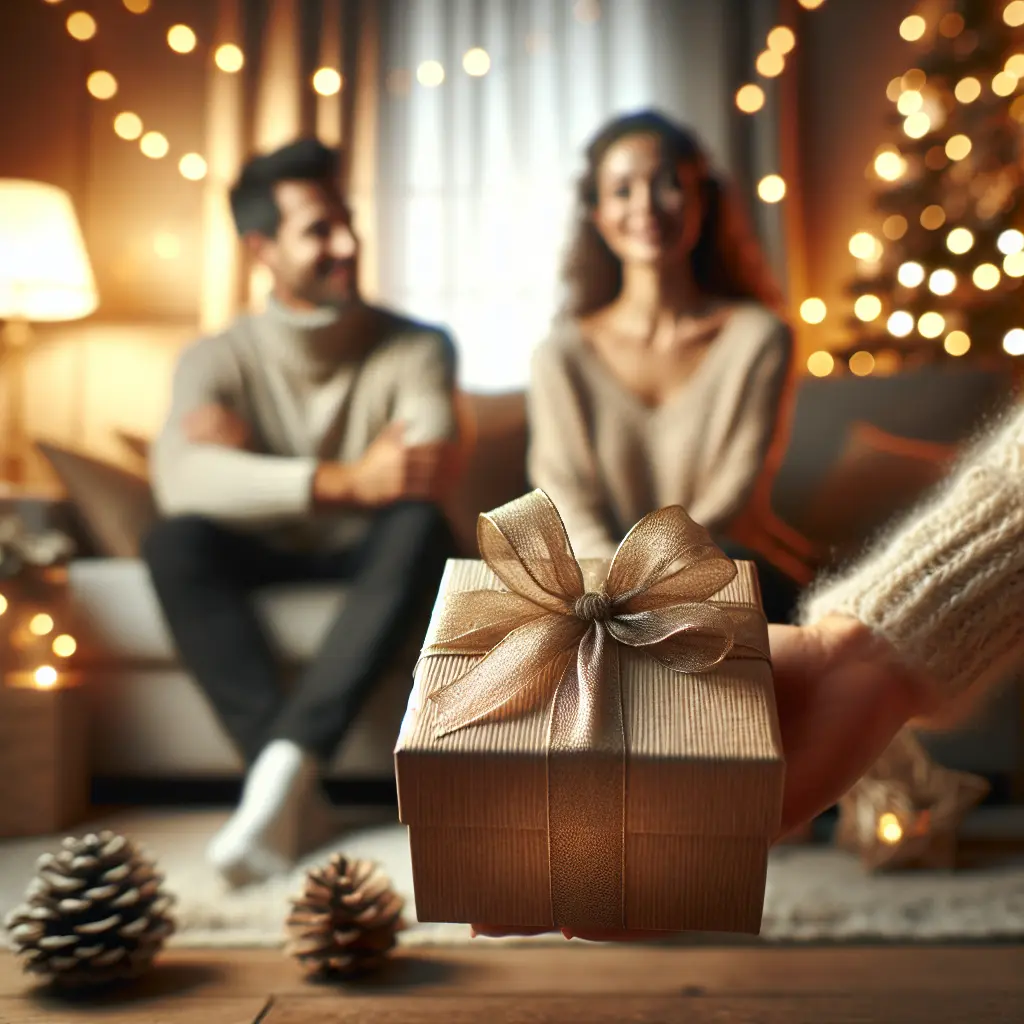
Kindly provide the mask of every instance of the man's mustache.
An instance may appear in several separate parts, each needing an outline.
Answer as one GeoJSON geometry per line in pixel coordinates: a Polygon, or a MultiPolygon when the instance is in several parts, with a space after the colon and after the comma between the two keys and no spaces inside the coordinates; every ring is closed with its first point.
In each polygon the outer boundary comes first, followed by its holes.
{"type": "Polygon", "coordinates": [[[338,271],[345,270],[351,274],[355,274],[356,265],[356,261],[351,258],[340,260],[328,260],[321,263],[318,267],[318,276],[323,277],[327,277],[338,271]]]}

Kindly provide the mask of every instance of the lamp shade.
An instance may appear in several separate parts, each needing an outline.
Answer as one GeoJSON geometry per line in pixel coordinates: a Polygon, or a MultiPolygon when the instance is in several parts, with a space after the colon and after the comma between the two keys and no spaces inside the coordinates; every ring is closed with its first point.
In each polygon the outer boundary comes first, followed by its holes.
{"type": "Polygon", "coordinates": [[[22,319],[35,322],[75,320],[89,315],[97,309],[98,299],[95,281],[71,198],[65,191],[52,185],[28,180],[0,178],[0,319],[22,319]]]}

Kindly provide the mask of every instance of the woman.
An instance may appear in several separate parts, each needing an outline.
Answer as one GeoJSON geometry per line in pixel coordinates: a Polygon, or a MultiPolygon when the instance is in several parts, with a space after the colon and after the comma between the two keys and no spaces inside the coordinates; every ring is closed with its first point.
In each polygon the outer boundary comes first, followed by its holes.
{"type": "Polygon", "coordinates": [[[753,500],[781,421],[788,390],[791,344],[789,328],[773,311],[779,300],[758,252],[694,136],[654,111],[617,118],[603,129],[587,148],[587,169],[579,185],[579,218],[565,271],[570,293],[567,307],[533,361],[529,394],[531,482],[552,496],[578,557],[608,557],[633,523],[657,508],[678,503],[711,532],[730,556],[757,562],[768,620],[787,621],[798,593],[796,585],[766,560],[729,541],[730,528],[753,500]]]}

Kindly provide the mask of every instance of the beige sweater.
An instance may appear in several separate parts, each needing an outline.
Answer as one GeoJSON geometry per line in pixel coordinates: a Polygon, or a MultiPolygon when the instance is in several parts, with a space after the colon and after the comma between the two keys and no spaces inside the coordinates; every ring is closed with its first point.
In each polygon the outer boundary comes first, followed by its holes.
{"type": "Polygon", "coordinates": [[[657,408],[648,407],[623,386],[586,343],[575,321],[562,321],[534,355],[529,392],[530,445],[528,470],[532,485],[547,491],[562,514],[575,553],[580,557],[609,557],[629,528],[654,509],[678,503],[713,533],[724,528],[745,504],[761,471],[776,422],[790,361],[791,345],[789,328],[770,311],[755,304],[743,304],[731,316],[692,377],[657,408]]]}
{"type": "Polygon", "coordinates": [[[1024,665],[1024,405],[979,441],[937,496],[915,511],[857,564],[816,588],[808,597],[802,613],[804,623],[814,623],[831,613],[851,614],[887,638],[908,660],[924,666],[940,685],[948,707],[961,704],[961,697],[971,701],[990,683],[999,682],[1024,665]]]}
{"type": "Polygon", "coordinates": [[[404,420],[410,444],[452,439],[456,432],[453,398],[455,360],[452,342],[443,332],[380,310],[374,311],[377,340],[361,359],[348,354],[333,310],[297,313],[272,302],[264,314],[241,316],[223,333],[197,341],[182,353],[175,372],[169,415],[152,451],[151,472],[157,505],[165,515],[198,514],[301,546],[345,546],[365,532],[370,514],[353,508],[314,516],[311,483],[318,463],[323,460],[357,461],[388,421],[404,420]],[[184,417],[207,402],[229,406],[251,426],[254,450],[242,451],[189,442],[181,429],[184,417]]]}

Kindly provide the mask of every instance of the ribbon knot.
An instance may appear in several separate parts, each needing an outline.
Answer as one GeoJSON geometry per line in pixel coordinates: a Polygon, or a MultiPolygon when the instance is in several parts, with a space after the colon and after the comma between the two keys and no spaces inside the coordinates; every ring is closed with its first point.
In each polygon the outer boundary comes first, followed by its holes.
{"type": "Polygon", "coordinates": [[[574,613],[578,619],[588,622],[600,622],[607,621],[611,616],[612,605],[606,594],[599,591],[587,591],[577,599],[574,605],[574,613]]]}

